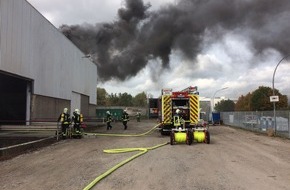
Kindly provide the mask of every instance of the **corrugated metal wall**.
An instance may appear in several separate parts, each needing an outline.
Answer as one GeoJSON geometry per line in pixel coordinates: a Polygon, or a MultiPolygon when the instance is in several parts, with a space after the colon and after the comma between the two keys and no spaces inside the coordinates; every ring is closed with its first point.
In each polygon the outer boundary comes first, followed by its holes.
{"type": "Polygon", "coordinates": [[[0,40],[0,70],[19,75],[34,80],[33,94],[69,100],[72,99],[72,91],[89,96],[89,104],[96,104],[97,68],[89,59],[83,58],[84,54],[75,46],[47,20],[25,0],[0,0],[0,29],[1,33],[0,40]]]}

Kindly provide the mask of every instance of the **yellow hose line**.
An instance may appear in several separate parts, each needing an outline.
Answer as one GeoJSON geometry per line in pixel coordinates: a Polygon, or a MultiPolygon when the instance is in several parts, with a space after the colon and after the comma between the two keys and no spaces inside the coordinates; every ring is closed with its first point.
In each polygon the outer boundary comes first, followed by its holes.
{"type": "Polygon", "coordinates": [[[108,136],[123,137],[135,137],[144,136],[150,133],[158,127],[160,126],[160,123],[158,124],[148,131],[140,134],[120,134],[104,133],[85,133],[85,135],[96,136],[108,136]]]}
{"type": "Polygon", "coordinates": [[[105,153],[120,153],[138,151],[142,151],[137,154],[121,162],[105,172],[93,180],[90,184],[86,186],[83,190],[88,190],[90,189],[101,180],[112,173],[112,172],[116,170],[125,164],[138,157],[144,154],[150,150],[152,150],[158,148],[167,144],[169,143],[167,142],[168,143],[159,144],[155,146],[151,147],[143,148],[130,148],[112,149],[104,150],[105,153]]]}

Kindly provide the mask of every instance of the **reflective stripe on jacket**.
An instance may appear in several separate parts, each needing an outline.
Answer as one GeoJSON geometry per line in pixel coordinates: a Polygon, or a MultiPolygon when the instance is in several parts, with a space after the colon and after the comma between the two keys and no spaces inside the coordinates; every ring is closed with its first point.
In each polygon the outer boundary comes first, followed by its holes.
{"type": "Polygon", "coordinates": [[[70,122],[70,115],[65,113],[63,113],[62,112],[61,117],[60,119],[61,123],[65,124],[69,124],[70,122]]]}
{"type": "Polygon", "coordinates": [[[106,122],[111,122],[112,120],[112,116],[111,115],[107,115],[106,120],[106,122]]]}
{"type": "Polygon", "coordinates": [[[173,118],[173,123],[175,127],[181,126],[181,121],[179,116],[178,115],[174,115],[173,118]]]}
{"type": "Polygon", "coordinates": [[[129,119],[129,115],[126,113],[122,115],[122,120],[124,121],[128,121],[129,119]]]}

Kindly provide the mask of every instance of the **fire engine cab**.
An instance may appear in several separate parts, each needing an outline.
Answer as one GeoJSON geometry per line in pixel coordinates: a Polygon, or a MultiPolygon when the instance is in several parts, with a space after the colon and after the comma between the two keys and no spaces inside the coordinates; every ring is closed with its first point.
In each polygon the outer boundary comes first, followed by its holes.
{"type": "Polygon", "coordinates": [[[162,135],[168,135],[174,127],[173,122],[173,117],[177,109],[179,109],[180,110],[184,125],[184,128],[191,128],[189,129],[195,128],[202,125],[203,124],[199,123],[200,115],[199,94],[196,86],[192,86],[180,91],[172,91],[172,89],[162,89],[161,100],[161,104],[160,108],[161,112],[161,116],[160,121],[161,119],[160,131],[162,135]]]}

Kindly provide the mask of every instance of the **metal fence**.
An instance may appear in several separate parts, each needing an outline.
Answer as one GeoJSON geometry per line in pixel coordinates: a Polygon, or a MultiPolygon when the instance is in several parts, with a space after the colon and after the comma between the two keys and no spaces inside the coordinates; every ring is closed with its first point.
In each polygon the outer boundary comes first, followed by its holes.
{"type": "Polygon", "coordinates": [[[272,131],[278,136],[280,136],[290,138],[290,111],[276,111],[276,132],[275,129],[275,121],[273,111],[254,111],[252,112],[221,112],[221,119],[225,125],[230,125],[230,126],[242,128],[253,131],[265,133],[272,131]]]}

